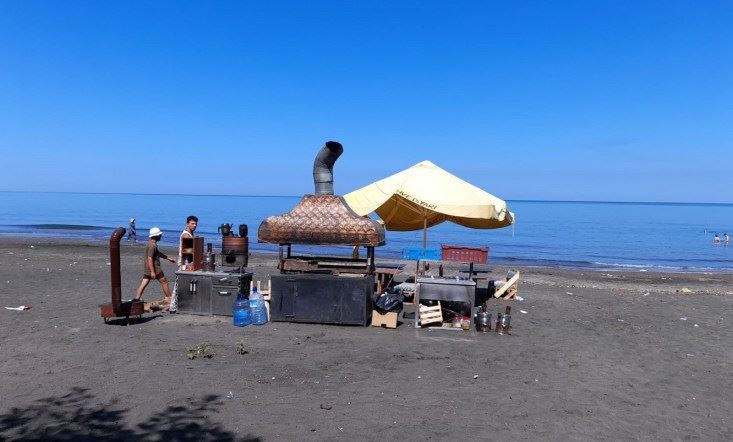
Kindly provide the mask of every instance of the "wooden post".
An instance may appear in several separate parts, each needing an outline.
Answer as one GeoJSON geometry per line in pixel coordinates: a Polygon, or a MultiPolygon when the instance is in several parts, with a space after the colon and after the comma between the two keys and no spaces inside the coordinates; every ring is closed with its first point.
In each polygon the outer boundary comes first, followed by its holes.
{"type": "Polygon", "coordinates": [[[424,217],[424,224],[423,247],[423,251],[425,251],[427,247],[427,214],[425,214],[424,217]]]}

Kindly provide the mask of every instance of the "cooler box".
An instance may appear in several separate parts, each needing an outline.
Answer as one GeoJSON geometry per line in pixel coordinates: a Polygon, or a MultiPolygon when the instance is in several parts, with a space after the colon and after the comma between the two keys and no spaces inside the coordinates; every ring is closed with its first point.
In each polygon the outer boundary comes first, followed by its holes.
{"type": "Polygon", "coordinates": [[[253,273],[236,273],[189,271],[176,271],[177,280],[178,312],[194,314],[232,316],[233,303],[236,299],[241,287],[245,293],[249,293],[249,289],[252,279],[253,273]]]}

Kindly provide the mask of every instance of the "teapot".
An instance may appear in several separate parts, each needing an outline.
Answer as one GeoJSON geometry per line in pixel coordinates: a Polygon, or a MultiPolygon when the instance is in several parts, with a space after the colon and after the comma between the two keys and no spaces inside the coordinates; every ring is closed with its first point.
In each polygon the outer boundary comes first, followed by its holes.
{"type": "Polygon", "coordinates": [[[218,228],[218,232],[219,232],[224,236],[230,236],[231,232],[232,224],[221,224],[218,228]]]}
{"type": "Polygon", "coordinates": [[[474,318],[476,330],[482,332],[486,332],[491,330],[491,312],[487,311],[483,305],[477,313],[476,313],[474,318]]]}

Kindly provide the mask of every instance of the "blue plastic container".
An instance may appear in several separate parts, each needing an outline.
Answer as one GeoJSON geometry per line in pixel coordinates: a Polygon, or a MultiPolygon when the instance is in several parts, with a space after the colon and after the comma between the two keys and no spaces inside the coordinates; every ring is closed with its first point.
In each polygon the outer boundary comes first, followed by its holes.
{"type": "Polygon", "coordinates": [[[237,298],[233,304],[233,326],[244,327],[252,323],[252,318],[250,306],[249,301],[240,293],[237,298]]]}
{"type": "Polygon", "coordinates": [[[262,325],[268,323],[267,312],[264,299],[262,295],[258,292],[256,287],[254,287],[250,295],[249,302],[250,311],[251,311],[252,324],[257,325],[262,325]]]}

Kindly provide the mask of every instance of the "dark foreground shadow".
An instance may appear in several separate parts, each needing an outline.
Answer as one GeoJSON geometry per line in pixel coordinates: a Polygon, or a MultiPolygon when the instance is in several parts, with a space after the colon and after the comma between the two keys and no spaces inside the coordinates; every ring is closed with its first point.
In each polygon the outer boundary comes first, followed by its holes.
{"type": "Polygon", "coordinates": [[[116,403],[100,404],[87,389],[74,388],[67,395],[42,399],[25,408],[14,408],[8,413],[0,416],[0,440],[35,441],[88,441],[101,439],[111,441],[259,441],[259,438],[249,436],[240,438],[223,428],[221,424],[210,419],[209,415],[216,413],[223,403],[218,396],[210,395],[188,402],[184,405],[171,406],[152,415],[142,423],[133,428],[126,426],[123,422],[127,409],[119,407],[116,403]]]}

